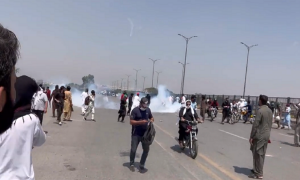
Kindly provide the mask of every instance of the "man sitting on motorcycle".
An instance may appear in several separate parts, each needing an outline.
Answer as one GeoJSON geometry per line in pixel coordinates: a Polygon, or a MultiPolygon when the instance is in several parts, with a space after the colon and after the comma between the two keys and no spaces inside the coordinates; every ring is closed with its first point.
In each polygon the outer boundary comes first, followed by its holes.
{"type": "MultiPolygon", "coordinates": [[[[214,109],[218,110],[218,107],[219,105],[216,98],[215,98],[211,104],[210,108],[216,108],[214,109]]],[[[217,113],[218,114],[217,112],[215,116],[217,117],[217,113]]],[[[209,112],[209,117],[210,115],[210,110],[209,112]]]]}
{"type": "MultiPolygon", "coordinates": [[[[180,147],[183,147],[183,141],[186,135],[187,125],[187,121],[196,121],[196,119],[199,123],[203,123],[202,122],[198,116],[196,112],[192,107],[191,109],[191,102],[192,101],[188,100],[186,102],[186,107],[182,107],[180,110],[179,115],[180,119],[179,124],[179,132],[178,130],[179,136],[179,143],[180,147]]],[[[197,128],[196,133],[198,133],[198,129],[197,128]]]]}
{"type": "MultiPolygon", "coordinates": [[[[222,115],[222,120],[221,124],[224,124],[224,120],[230,115],[230,111],[231,107],[229,102],[229,98],[228,97],[224,100],[226,101],[222,103],[222,108],[223,108],[222,112],[223,116],[222,115]]],[[[228,122],[229,124],[229,119],[228,122]]]]}
{"type": "Polygon", "coordinates": [[[243,107],[247,108],[247,113],[245,115],[245,119],[244,123],[246,123],[251,115],[252,115],[252,107],[249,100],[247,101],[247,105],[243,107]]]}

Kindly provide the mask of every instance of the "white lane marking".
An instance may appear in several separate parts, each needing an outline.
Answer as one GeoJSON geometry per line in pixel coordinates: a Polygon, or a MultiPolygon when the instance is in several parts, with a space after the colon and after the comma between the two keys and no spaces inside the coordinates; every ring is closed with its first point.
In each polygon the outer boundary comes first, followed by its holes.
{"type": "Polygon", "coordinates": [[[268,154],[265,156],[269,157],[273,157],[273,155],[268,155],[268,154]]]}
{"type": "Polygon", "coordinates": [[[247,140],[248,142],[249,139],[236,135],[226,131],[219,129],[219,131],[223,132],[230,135],[237,137],[241,139],[247,140]]]}
{"type": "Polygon", "coordinates": [[[294,136],[284,134],[280,133],[278,134],[288,137],[292,137],[293,139],[294,136]]]}
{"type": "MultiPolygon", "coordinates": [[[[162,146],[162,144],[158,142],[158,141],[154,139],[155,142],[166,152],[176,161],[178,162],[177,158],[175,158],[175,156],[170,152],[162,146]]],[[[199,178],[197,178],[197,177],[194,173],[189,170],[189,168],[185,167],[181,162],[180,164],[181,166],[194,177],[194,178],[199,180],[199,178]]]]}

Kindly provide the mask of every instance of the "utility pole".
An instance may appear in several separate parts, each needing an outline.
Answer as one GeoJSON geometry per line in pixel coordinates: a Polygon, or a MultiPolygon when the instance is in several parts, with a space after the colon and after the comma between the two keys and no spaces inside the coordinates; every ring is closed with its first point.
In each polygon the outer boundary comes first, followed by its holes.
{"type": "Polygon", "coordinates": [[[154,72],[154,68],[155,62],[159,60],[159,59],[154,60],[150,58],[149,59],[153,62],[153,66],[152,79],[152,87],[155,87],[153,86],[154,72]]]}
{"type": "Polygon", "coordinates": [[[144,78],[143,85],[143,92],[145,90],[144,86],[145,84],[145,80],[146,76],[141,76],[144,78]]]}
{"type": "Polygon", "coordinates": [[[121,78],[121,88],[120,88],[122,91],[123,83],[123,78],[121,78]]]}
{"type": "Polygon", "coordinates": [[[196,36],[192,36],[188,38],[180,34],[177,34],[180,36],[184,38],[186,42],[186,46],[185,57],[184,68],[183,73],[182,86],[182,90],[181,91],[183,95],[184,93],[184,87],[185,75],[187,60],[187,54],[188,44],[189,40],[195,37],[198,37],[196,36]]]}
{"type": "Polygon", "coordinates": [[[244,85],[243,96],[243,100],[245,98],[245,94],[246,84],[247,75],[248,63],[249,53],[251,48],[255,46],[258,46],[258,44],[253,45],[249,46],[242,42],[240,43],[246,46],[244,47],[246,47],[248,52],[247,53],[247,58],[246,67],[245,76],[244,85]]]}
{"type": "Polygon", "coordinates": [[[127,92],[129,89],[129,79],[130,75],[126,75],[127,77],[127,92]]]}
{"type": "MultiPolygon", "coordinates": [[[[180,95],[184,94],[182,92],[182,90],[183,76],[184,70],[184,63],[180,62],[177,62],[183,66],[182,71],[181,84],[180,91],[180,95]]],[[[188,62],[187,65],[189,64],[188,62]]]]}
{"type": "Polygon", "coordinates": [[[135,86],[135,92],[137,89],[137,79],[138,71],[142,70],[140,69],[132,69],[136,71],[136,75],[135,86]]]}
{"type": "Polygon", "coordinates": [[[116,86],[118,90],[118,83],[119,81],[117,79],[117,86],[116,86]]]}
{"type": "Polygon", "coordinates": [[[158,84],[159,74],[163,72],[159,71],[161,72],[156,71],[157,75],[157,83],[156,88],[158,88],[158,84]]]}

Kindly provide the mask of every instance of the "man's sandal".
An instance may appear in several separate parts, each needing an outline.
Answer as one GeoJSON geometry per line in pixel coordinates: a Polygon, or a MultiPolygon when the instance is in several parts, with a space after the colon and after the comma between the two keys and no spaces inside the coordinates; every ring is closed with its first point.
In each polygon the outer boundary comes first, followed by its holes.
{"type": "Polygon", "coordinates": [[[254,174],[250,175],[247,177],[254,179],[263,179],[263,177],[260,177],[254,174]]]}

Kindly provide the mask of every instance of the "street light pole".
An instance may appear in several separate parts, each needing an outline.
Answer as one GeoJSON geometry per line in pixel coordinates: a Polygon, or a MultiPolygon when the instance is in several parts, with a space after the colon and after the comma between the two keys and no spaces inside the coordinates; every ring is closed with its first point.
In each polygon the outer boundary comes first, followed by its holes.
{"type": "Polygon", "coordinates": [[[152,80],[152,86],[153,88],[153,84],[154,74],[154,68],[155,62],[159,60],[159,59],[154,60],[150,58],[149,58],[153,63],[153,67],[152,80]]]}
{"type": "Polygon", "coordinates": [[[157,83],[156,88],[158,88],[158,84],[159,74],[163,72],[159,71],[161,72],[156,71],[157,75],[157,83]]]}
{"type": "Polygon", "coordinates": [[[146,76],[141,76],[144,78],[143,85],[143,92],[145,90],[144,86],[145,84],[145,80],[146,76]]]}
{"type": "Polygon", "coordinates": [[[242,42],[240,43],[246,46],[245,47],[247,48],[247,56],[246,69],[245,74],[244,87],[243,94],[243,98],[245,98],[245,94],[246,84],[247,77],[248,63],[250,49],[255,46],[258,46],[258,44],[253,45],[249,46],[246,44],[242,42]]]}
{"type": "Polygon", "coordinates": [[[184,68],[183,72],[182,85],[182,90],[181,91],[183,95],[184,92],[184,87],[185,73],[187,61],[187,52],[188,44],[189,40],[195,37],[198,37],[196,36],[192,36],[188,38],[180,34],[177,34],[182,37],[186,40],[186,46],[185,57],[184,68]]]}
{"type": "Polygon", "coordinates": [[[130,75],[126,75],[127,77],[127,92],[129,89],[129,79],[130,75]]]}
{"type": "MultiPolygon", "coordinates": [[[[182,71],[182,75],[181,79],[182,79],[181,81],[180,94],[182,94],[182,84],[183,80],[184,67],[184,63],[180,62],[177,62],[183,66],[182,71]]],[[[189,64],[188,62],[187,65],[189,64]]]]}
{"type": "Polygon", "coordinates": [[[138,71],[142,70],[140,69],[132,69],[136,71],[136,75],[135,88],[135,92],[137,89],[137,77],[138,71]]]}
{"type": "Polygon", "coordinates": [[[121,88],[120,88],[122,91],[123,83],[123,78],[121,78],[121,88]]]}

